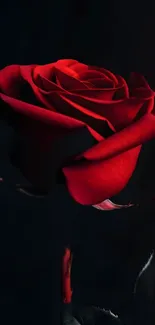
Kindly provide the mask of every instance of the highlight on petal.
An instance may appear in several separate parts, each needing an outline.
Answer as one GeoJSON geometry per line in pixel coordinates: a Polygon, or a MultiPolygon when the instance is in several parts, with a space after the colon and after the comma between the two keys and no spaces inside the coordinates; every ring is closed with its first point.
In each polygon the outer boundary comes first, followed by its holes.
{"type": "Polygon", "coordinates": [[[128,208],[134,206],[134,204],[122,205],[119,204],[119,205],[112,202],[112,201],[108,199],[106,200],[105,200],[99,204],[91,206],[99,210],[108,211],[125,208],[128,208]]]}
{"type": "Polygon", "coordinates": [[[44,65],[39,65],[35,66],[34,70],[33,71],[33,77],[34,81],[36,80],[38,76],[41,76],[50,81],[52,81],[53,75],[55,64],[56,63],[52,63],[44,65]]]}
{"type": "MultiPolygon", "coordinates": [[[[60,69],[63,71],[65,70],[63,69],[69,68],[73,71],[75,71],[79,76],[81,72],[86,71],[90,68],[87,65],[76,60],[70,59],[61,59],[63,60],[58,60],[55,65],[60,69]]],[[[68,71],[69,73],[69,70],[68,71]]],[[[71,71],[70,72],[71,74],[71,71]]]]}
{"type": "Polygon", "coordinates": [[[68,74],[66,70],[63,71],[57,67],[55,68],[56,72],[56,75],[59,81],[59,83],[62,87],[63,89],[73,91],[71,90],[78,89],[88,89],[88,86],[87,86],[81,81],[76,77],[78,77],[75,73],[75,76],[73,72],[73,74],[68,74]]]}

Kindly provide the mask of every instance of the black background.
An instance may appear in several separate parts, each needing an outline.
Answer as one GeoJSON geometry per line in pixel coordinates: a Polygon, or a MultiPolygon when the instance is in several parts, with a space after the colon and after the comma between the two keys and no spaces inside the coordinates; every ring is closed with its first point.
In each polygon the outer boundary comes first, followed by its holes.
{"type": "MultiPolygon", "coordinates": [[[[4,183],[0,183],[1,206],[0,210],[1,222],[0,230],[1,254],[1,287],[0,300],[2,324],[14,320],[22,324],[55,324],[60,321],[61,297],[61,285],[60,281],[61,261],[64,245],[71,241],[74,250],[73,279],[74,295],[72,299],[76,302],[92,303],[121,312],[125,311],[131,298],[131,289],[133,280],[152,250],[153,245],[149,240],[151,227],[145,227],[145,220],[148,215],[153,215],[154,208],[140,210],[134,209],[122,213],[115,212],[107,215],[90,207],[83,207],[74,202],[67,192],[64,185],[57,184],[50,195],[43,199],[31,198],[16,191],[15,183],[25,182],[19,171],[14,169],[9,162],[8,153],[11,146],[12,136],[12,129],[1,123],[0,135],[1,157],[0,163],[1,175],[4,179],[4,183]],[[110,273],[108,265],[108,261],[112,264],[110,273]]],[[[155,66],[154,62],[155,52],[154,39],[155,33],[154,4],[150,0],[146,2],[134,1],[125,2],[121,0],[105,2],[100,0],[92,1],[83,0],[73,1],[11,1],[7,0],[1,4],[0,17],[0,68],[12,64],[48,63],[63,58],[73,58],[89,64],[102,66],[122,75],[128,77],[130,71],[138,71],[145,75],[151,86],[155,88],[155,66]]]]}

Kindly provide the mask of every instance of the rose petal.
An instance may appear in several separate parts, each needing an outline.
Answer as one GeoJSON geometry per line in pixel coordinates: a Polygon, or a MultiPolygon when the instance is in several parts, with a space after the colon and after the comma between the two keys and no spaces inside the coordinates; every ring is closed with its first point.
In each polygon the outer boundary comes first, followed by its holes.
{"type": "Polygon", "coordinates": [[[53,76],[54,72],[55,63],[49,63],[51,64],[41,65],[37,65],[34,70],[33,72],[33,76],[34,80],[36,79],[38,75],[42,76],[47,79],[47,80],[52,81],[53,76]]]}
{"type": "Polygon", "coordinates": [[[115,99],[122,99],[129,98],[129,89],[127,84],[124,78],[118,75],[117,74],[117,79],[118,83],[116,87],[115,88],[116,92],[115,90],[115,99]]]}
{"type": "Polygon", "coordinates": [[[60,71],[64,71],[65,68],[68,67],[78,74],[78,75],[84,71],[87,71],[89,69],[87,65],[77,61],[78,60],[66,59],[61,59],[63,60],[59,60],[56,62],[56,66],[60,69],[62,70],[60,71]]]}
{"type": "Polygon", "coordinates": [[[86,205],[94,205],[99,203],[119,193],[125,186],[128,182],[136,166],[137,160],[140,152],[141,146],[140,146],[125,152],[110,159],[104,161],[80,163],[76,166],[67,167],[63,168],[63,172],[66,178],[67,184],[69,191],[72,196],[78,203],[86,205]]]}
{"type": "MultiPolygon", "coordinates": [[[[102,100],[104,101],[108,101],[112,100],[115,93],[115,89],[111,89],[105,88],[106,89],[100,88],[102,89],[96,89],[92,87],[90,89],[80,90],[78,89],[67,93],[68,96],[73,96],[74,98],[74,95],[79,97],[80,98],[85,98],[85,100],[94,99],[102,100]]],[[[65,92],[64,93],[65,95],[65,92]]]]}
{"type": "MultiPolygon", "coordinates": [[[[84,81],[84,83],[86,85],[88,89],[93,89],[94,87],[93,84],[90,81],[84,81]]],[[[80,90],[74,90],[74,92],[78,92],[78,91],[81,91],[81,89],[80,90]]],[[[82,90],[83,91],[83,90],[82,90]]],[[[84,91],[85,91],[85,90],[84,91]]]]}
{"type": "Polygon", "coordinates": [[[118,83],[117,77],[110,71],[106,69],[94,66],[88,66],[89,70],[94,71],[94,69],[97,73],[97,71],[101,73],[103,73],[104,77],[106,77],[113,81],[114,81],[116,87],[118,83]]]}
{"type": "Polygon", "coordinates": [[[116,155],[144,143],[148,141],[154,137],[155,135],[155,117],[152,113],[147,113],[142,117],[131,125],[116,133],[104,141],[102,141],[92,148],[87,151],[82,155],[87,159],[93,161],[104,159],[108,159],[115,156],[116,155]]]}
{"type": "Polygon", "coordinates": [[[47,108],[54,111],[55,110],[51,103],[47,100],[42,91],[40,91],[40,88],[36,86],[32,77],[33,73],[33,70],[31,66],[21,66],[20,69],[22,78],[26,81],[27,81],[34,93],[37,99],[47,108]]]}
{"type": "MultiPolygon", "coordinates": [[[[27,103],[23,102],[20,100],[7,96],[4,94],[0,93],[0,98],[13,109],[15,113],[19,113],[24,115],[24,116],[29,118],[31,122],[31,120],[37,121],[41,121],[45,126],[49,125],[53,127],[58,128],[58,133],[60,130],[65,130],[77,128],[82,127],[85,125],[96,140],[99,141],[103,140],[103,137],[92,128],[88,125],[74,118],[61,114],[61,113],[48,110],[42,107],[40,107],[27,103]]],[[[50,129],[53,134],[52,130],[54,129],[50,129]]],[[[35,133],[35,128],[34,131],[35,133]]]]}
{"type": "Polygon", "coordinates": [[[139,87],[139,88],[130,89],[130,95],[133,97],[138,98],[149,99],[149,98],[154,96],[154,91],[148,88],[139,87]]]}
{"type": "Polygon", "coordinates": [[[62,91],[62,88],[60,83],[56,74],[57,70],[55,69],[55,65],[57,64],[47,64],[49,65],[42,66],[38,66],[34,69],[33,74],[33,80],[36,86],[39,87],[40,92],[45,91],[62,91]]]}
{"type": "Polygon", "coordinates": [[[141,87],[144,88],[151,89],[148,83],[145,78],[145,77],[138,73],[132,72],[130,75],[129,81],[128,83],[130,88],[134,88],[133,89],[138,87],[141,88],[141,87]]]}
{"type": "MultiPolygon", "coordinates": [[[[77,89],[73,91],[75,93],[73,94],[78,94],[83,96],[86,97],[98,99],[108,100],[116,99],[122,99],[129,98],[129,90],[127,84],[123,78],[119,76],[117,76],[118,80],[117,86],[118,87],[114,86],[114,82],[109,80],[110,79],[105,79],[104,83],[104,87],[97,88],[95,89],[94,85],[89,87],[91,89],[82,90],[77,89]]],[[[88,82],[91,82],[91,86],[93,81],[94,80],[89,80],[88,82]]],[[[94,81],[96,80],[95,78],[94,81]]]]}
{"type": "Polygon", "coordinates": [[[62,168],[65,176],[70,193],[76,201],[82,204],[95,205],[117,194],[126,186],[136,167],[137,160],[141,149],[141,145],[146,142],[155,137],[155,116],[151,114],[147,114],[141,118],[141,119],[125,129],[100,142],[100,143],[96,145],[83,154],[83,157],[90,160],[89,162],[79,162],[80,165],[62,168]]]}
{"type": "Polygon", "coordinates": [[[56,83],[53,82],[40,75],[37,75],[37,77],[36,75],[34,79],[33,77],[33,80],[35,84],[39,89],[40,92],[43,93],[45,92],[46,93],[50,91],[50,92],[55,91],[62,91],[63,89],[58,81],[56,75],[55,77],[56,83]]]}
{"type": "Polygon", "coordinates": [[[84,122],[85,123],[90,126],[99,133],[100,133],[102,129],[102,134],[104,133],[104,129],[105,123],[107,124],[108,128],[114,132],[115,132],[115,129],[111,123],[106,117],[98,115],[97,113],[90,110],[86,107],[83,104],[82,106],[79,99],[79,103],[75,100],[75,96],[71,94],[68,94],[64,92],[58,93],[56,92],[51,94],[51,101],[55,108],[61,113],[79,120],[84,122]]]}
{"type": "MultiPolygon", "coordinates": [[[[20,71],[20,66],[18,65],[10,65],[1,70],[0,71],[0,89],[3,93],[13,97],[19,97],[21,89],[24,83],[24,81],[22,78],[20,71]]],[[[33,67],[35,66],[30,66],[33,67]]]]}
{"type": "Polygon", "coordinates": [[[78,79],[78,75],[71,74],[67,74],[67,71],[63,71],[59,70],[56,66],[56,75],[62,88],[68,91],[68,90],[71,91],[75,89],[88,89],[88,86],[83,82],[78,79]]]}
{"type": "MultiPolygon", "coordinates": [[[[51,98],[51,102],[53,100],[54,105],[58,104],[57,105],[58,111],[63,105],[64,114],[71,116],[76,116],[76,112],[75,109],[80,111],[87,115],[101,119],[106,119],[108,122],[110,127],[113,126],[115,130],[120,130],[129,125],[136,119],[137,115],[140,111],[144,104],[146,104],[144,107],[145,109],[143,113],[144,114],[150,111],[150,109],[153,109],[153,105],[154,99],[148,100],[148,101],[140,99],[134,98],[128,98],[123,100],[115,101],[110,101],[113,94],[111,89],[109,90],[105,90],[104,94],[106,99],[108,99],[108,95],[110,100],[95,99],[95,95],[99,94],[96,90],[92,91],[93,94],[92,99],[90,95],[87,97],[74,94],[66,93],[53,94],[51,98]],[[59,100],[59,95],[63,100],[61,103],[59,100]],[[66,106],[65,103],[69,103],[67,104],[71,106],[66,106]],[[57,95],[57,100],[55,99],[57,95]]],[[[103,91],[99,93],[103,97],[103,91]]],[[[92,93],[89,90],[89,94],[92,93]]],[[[82,118],[82,115],[79,117],[82,118]]]]}
{"type": "Polygon", "coordinates": [[[113,79],[112,81],[108,76],[107,78],[107,75],[100,71],[93,70],[89,70],[87,71],[81,72],[79,75],[80,80],[85,81],[89,80],[90,78],[91,80],[100,78],[101,79],[106,79],[110,81],[110,79],[111,81],[115,86],[115,83],[113,79]]]}
{"type": "Polygon", "coordinates": [[[7,96],[4,94],[0,93],[0,98],[13,109],[15,113],[19,113],[30,118],[30,120],[32,119],[40,121],[48,125],[54,125],[58,127],[59,126],[65,128],[70,129],[82,126],[84,125],[84,123],[80,121],[74,119],[68,116],[62,114],[58,112],[50,111],[42,107],[40,107],[27,103],[23,102],[20,100],[7,96]]]}
{"type": "Polygon", "coordinates": [[[115,84],[114,86],[114,82],[105,78],[106,79],[102,78],[103,79],[99,78],[98,79],[96,78],[92,79],[89,79],[88,82],[89,82],[94,85],[93,86],[93,87],[98,89],[102,89],[102,90],[106,88],[114,88],[115,84]]]}

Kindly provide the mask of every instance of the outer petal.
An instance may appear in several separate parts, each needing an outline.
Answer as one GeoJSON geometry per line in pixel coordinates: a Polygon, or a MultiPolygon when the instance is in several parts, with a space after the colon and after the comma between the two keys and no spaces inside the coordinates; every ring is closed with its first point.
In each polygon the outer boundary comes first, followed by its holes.
{"type": "Polygon", "coordinates": [[[137,122],[107,139],[102,141],[97,145],[87,151],[84,156],[88,161],[79,163],[77,166],[65,167],[63,171],[66,178],[69,191],[75,200],[81,204],[88,205],[94,205],[103,201],[119,193],[127,184],[134,171],[141,148],[141,144],[155,136],[155,116],[148,114],[137,122]]]}
{"type": "MultiPolygon", "coordinates": [[[[58,111],[61,110],[62,113],[72,116],[78,117],[78,112],[80,109],[81,113],[80,119],[87,122],[89,126],[89,121],[87,117],[88,115],[94,117],[94,128],[96,127],[95,118],[106,120],[110,127],[114,130],[120,130],[129,125],[138,117],[143,115],[148,112],[150,112],[153,108],[154,103],[154,99],[151,92],[151,99],[139,98],[127,98],[122,100],[110,101],[99,99],[92,98],[74,94],[66,93],[56,93],[51,95],[51,101],[58,111]],[[83,112],[83,117],[81,116],[83,112]]],[[[105,97],[106,95],[106,89],[105,91],[105,97]]],[[[93,125],[93,121],[91,125],[93,125]]],[[[103,132],[104,135],[104,129],[103,132]]]]}
{"type": "Polygon", "coordinates": [[[22,116],[27,117],[31,120],[36,120],[48,125],[54,125],[57,127],[61,127],[65,129],[70,129],[80,127],[84,125],[84,123],[65,115],[45,109],[44,107],[40,107],[27,103],[15,98],[7,96],[7,95],[0,93],[0,97],[2,101],[9,105],[12,109],[12,112],[16,114],[17,113],[18,113],[22,116]]]}
{"type": "Polygon", "coordinates": [[[102,160],[108,159],[133,148],[155,137],[155,115],[151,114],[148,113],[138,120],[131,125],[120,131],[103,141],[102,141],[95,146],[84,153],[83,155],[86,159],[91,161],[102,160]]]}
{"type": "Polygon", "coordinates": [[[0,71],[0,91],[9,96],[18,98],[20,94],[21,89],[24,83],[24,81],[22,78],[20,71],[20,65],[10,65],[1,70],[0,71]]]}
{"type": "Polygon", "coordinates": [[[136,148],[115,157],[105,161],[80,163],[78,166],[66,168],[62,169],[67,180],[67,184],[69,191],[75,200],[81,204],[88,205],[94,205],[119,193],[125,186],[129,180],[136,166],[137,161],[141,147],[141,146],[136,147],[136,148]]]}
{"type": "Polygon", "coordinates": [[[33,73],[35,69],[34,69],[30,66],[21,66],[20,69],[22,78],[29,84],[34,94],[39,101],[47,108],[51,110],[55,111],[54,107],[52,105],[46,98],[40,90],[40,89],[35,83],[33,79],[33,73]]]}

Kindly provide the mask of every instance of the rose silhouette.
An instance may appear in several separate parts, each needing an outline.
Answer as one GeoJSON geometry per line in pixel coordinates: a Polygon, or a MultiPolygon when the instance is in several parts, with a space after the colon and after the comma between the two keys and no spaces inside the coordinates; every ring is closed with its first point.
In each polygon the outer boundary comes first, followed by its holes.
{"type": "Polygon", "coordinates": [[[71,137],[71,131],[85,127],[95,142],[91,147],[77,155],[73,155],[68,166],[64,164],[61,168],[66,180],[66,184],[71,195],[78,203],[86,205],[95,205],[117,194],[125,187],[135,170],[142,144],[155,136],[154,97],[154,92],[149,86],[144,77],[132,72],[128,84],[122,77],[102,68],[90,66],[71,59],[64,59],[53,63],[44,65],[14,65],[6,67],[0,71],[0,88],[1,110],[6,118],[15,117],[12,122],[20,140],[20,156],[19,168],[31,183],[35,184],[41,175],[44,161],[48,160],[48,153],[54,141],[65,136],[71,137]],[[6,116],[5,112],[9,112],[6,116]]]}

